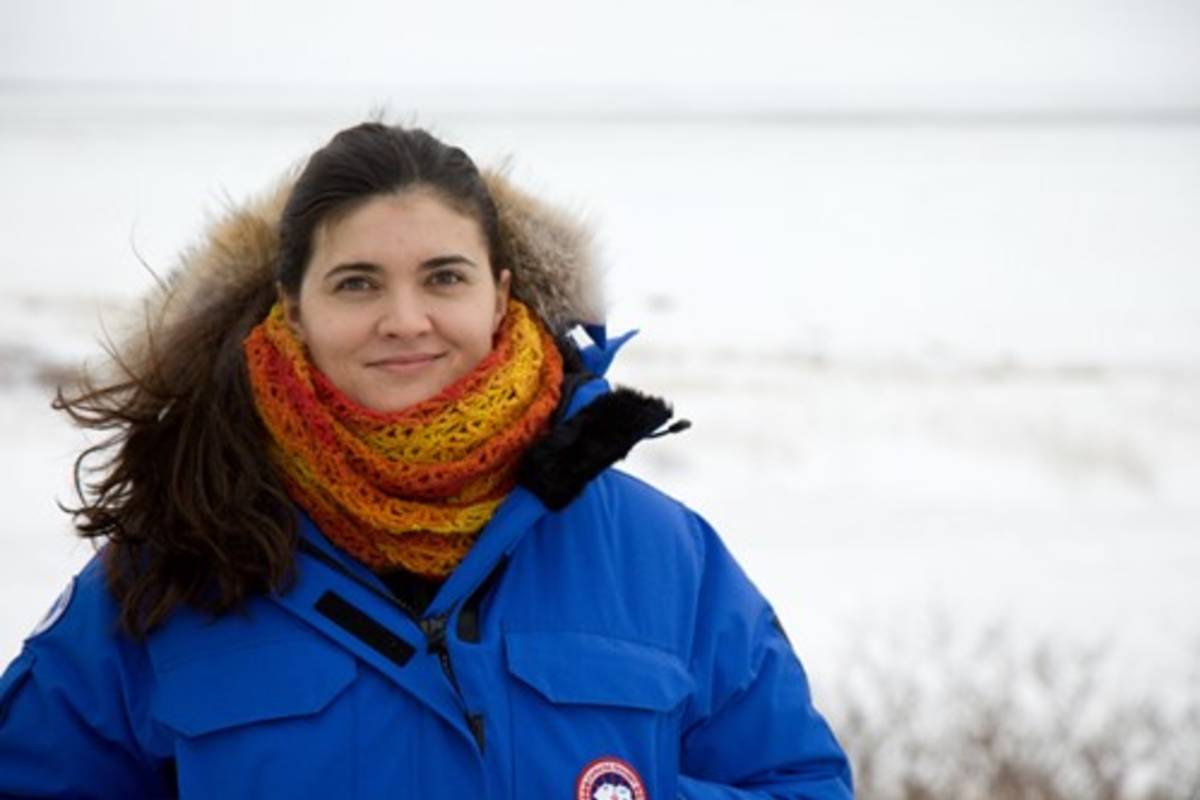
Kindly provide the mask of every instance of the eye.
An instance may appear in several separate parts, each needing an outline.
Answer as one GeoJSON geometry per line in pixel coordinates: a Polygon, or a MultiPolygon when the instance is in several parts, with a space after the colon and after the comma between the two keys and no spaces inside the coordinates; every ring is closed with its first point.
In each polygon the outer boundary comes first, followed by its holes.
{"type": "Polygon", "coordinates": [[[433,286],[446,287],[465,282],[466,278],[461,272],[453,269],[440,269],[431,273],[428,278],[428,283],[433,286]]]}
{"type": "Polygon", "coordinates": [[[340,279],[334,286],[335,292],[361,292],[370,290],[375,286],[374,281],[363,275],[351,275],[340,279]]]}

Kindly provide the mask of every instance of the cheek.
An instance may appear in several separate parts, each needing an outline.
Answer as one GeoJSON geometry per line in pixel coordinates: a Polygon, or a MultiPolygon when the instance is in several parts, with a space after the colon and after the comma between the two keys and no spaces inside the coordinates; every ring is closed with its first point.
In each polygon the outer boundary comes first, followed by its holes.
{"type": "Polygon", "coordinates": [[[316,313],[309,317],[305,332],[305,340],[310,356],[321,369],[327,371],[327,367],[335,365],[339,357],[352,352],[362,345],[365,335],[364,326],[353,318],[316,313]]]}
{"type": "Polygon", "coordinates": [[[481,357],[492,349],[495,329],[490,307],[476,301],[469,305],[465,304],[452,309],[444,309],[445,313],[440,315],[440,333],[461,350],[477,357],[481,357]]]}

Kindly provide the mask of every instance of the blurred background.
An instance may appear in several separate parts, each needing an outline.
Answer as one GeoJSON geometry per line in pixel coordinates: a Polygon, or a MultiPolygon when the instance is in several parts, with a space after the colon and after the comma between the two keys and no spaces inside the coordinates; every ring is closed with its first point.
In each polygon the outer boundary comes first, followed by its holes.
{"type": "Polygon", "coordinates": [[[824,707],[855,755],[864,797],[1098,797],[1103,779],[1122,797],[1200,797],[1200,773],[1200,330],[1200,5],[1192,0],[806,1],[423,4],[112,0],[0,0],[0,508],[4,508],[0,658],[7,662],[65,582],[91,556],[54,502],[71,500],[70,464],[85,440],[48,409],[54,386],[85,360],[100,358],[99,341],[226,207],[262,191],[340,128],[372,115],[424,126],[591,222],[606,266],[611,330],[641,329],[614,368],[613,379],[666,396],[693,429],[639,446],[626,466],[676,495],[711,520],[782,616],[824,707]],[[1002,794],[1003,779],[1025,772],[1058,781],[1058,794],[1002,794]],[[967,751],[987,749],[986,770],[967,751]]]}

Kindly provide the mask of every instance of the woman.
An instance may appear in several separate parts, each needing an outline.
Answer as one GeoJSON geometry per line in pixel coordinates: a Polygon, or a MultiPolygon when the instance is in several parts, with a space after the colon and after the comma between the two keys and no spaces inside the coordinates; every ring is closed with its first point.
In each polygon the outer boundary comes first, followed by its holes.
{"type": "Polygon", "coordinates": [[[117,372],[58,404],[84,427],[114,432],[80,459],[103,458],[75,516],[80,532],[105,541],[0,680],[0,792],[3,796],[712,798],[753,796],[843,798],[852,795],[846,758],[811,703],[804,673],[772,612],[703,520],[685,507],[610,466],[640,440],[661,431],[672,415],[661,400],[608,386],[602,376],[619,346],[595,324],[582,351],[564,334],[573,323],[599,320],[584,231],[424,132],[368,123],[339,133],[275,199],[232,213],[169,282],[143,330],[116,354],[117,372]]]}

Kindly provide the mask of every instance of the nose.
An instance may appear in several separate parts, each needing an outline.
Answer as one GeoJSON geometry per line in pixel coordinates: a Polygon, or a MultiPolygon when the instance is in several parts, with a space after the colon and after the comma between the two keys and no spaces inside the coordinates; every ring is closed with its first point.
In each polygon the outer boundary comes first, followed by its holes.
{"type": "Polygon", "coordinates": [[[377,332],[381,337],[402,339],[415,338],[432,330],[432,322],[430,310],[419,294],[406,288],[389,292],[385,298],[377,323],[377,332]]]}

